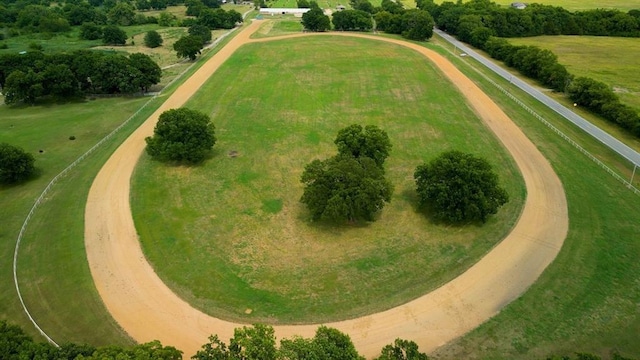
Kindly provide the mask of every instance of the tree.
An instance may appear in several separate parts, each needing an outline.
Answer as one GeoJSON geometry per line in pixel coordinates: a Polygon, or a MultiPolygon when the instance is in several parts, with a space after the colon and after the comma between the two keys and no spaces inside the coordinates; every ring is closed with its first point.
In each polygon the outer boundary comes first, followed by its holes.
{"type": "Polygon", "coordinates": [[[486,222],[488,216],[497,212],[498,208],[508,201],[508,194],[499,184],[498,177],[486,160],[460,151],[449,151],[441,154],[429,163],[418,166],[414,174],[416,182],[418,195],[421,205],[431,207],[436,218],[447,221],[456,222],[481,220],[479,221],[486,222]]]}
{"type": "Polygon", "coordinates": [[[103,31],[101,27],[93,23],[84,23],[81,25],[80,32],[80,38],[86,40],[96,40],[102,37],[103,35],[103,31]]]}
{"type": "Polygon", "coordinates": [[[122,45],[126,44],[127,36],[126,32],[115,25],[107,25],[103,30],[103,43],[106,45],[122,45]]]}
{"type": "Polygon", "coordinates": [[[320,359],[343,360],[364,360],[364,357],[360,356],[356,350],[349,336],[336,329],[324,326],[320,326],[316,331],[313,341],[314,344],[317,348],[320,356],[316,357],[320,359]]]}
{"type": "Polygon", "coordinates": [[[337,12],[333,14],[332,22],[336,30],[341,30],[350,31],[354,30],[363,31],[368,31],[372,29],[373,25],[371,14],[367,12],[360,10],[342,10],[344,11],[337,12]]]}
{"type": "Polygon", "coordinates": [[[426,354],[419,352],[418,345],[414,342],[400,339],[396,339],[393,344],[386,345],[382,350],[381,356],[376,359],[379,360],[428,360],[428,356],[426,354]]]}
{"type": "Polygon", "coordinates": [[[190,163],[198,163],[204,160],[206,156],[212,148],[216,141],[214,127],[210,120],[209,116],[198,111],[185,108],[167,110],[161,114],[154,130],[154,137],[146,137],[147,147],[147,153],[151,156],[161,161],[168,161],[190,163]]]}
{"type": "Polygon", "coordinates": [[[43,95],[44,92],[42,75],[33,71],[31,68],[26,73],[20,70],[16,70],[10,73],[6,80],[3,90],[5,94],[5,104],[15,104],[22,101],[26,102],[30,104],[34,104],[37,98],[43,95]]]}
{"type": "Polygon", "coordinates": [[[134,19],[136,14],[135,10],[132,5],[127,2],[118,2],[115,6],[109,10],[108,15],[109,23],[122,26],[128,26],[134,24],[134,19]]]}
{"type": "Polygon", "coordinates": [[[139,71],[140,76],[138,78],[137,84],[142,92],[146,92],[150,86],[159,83],[161,79],[162,71],[158,64],[151,59],[148,55],[140,53],[134,53],[129,56],[129,59],[132,66],[139,71]]]}
{"type": "Polygon", "coordinates": [[[402,36],[410,40],[425,41],[432,37],[433,33],[433,28],[435,24],[433,19],[427,11],[415,9],[405,11],[402,15],[403,27],[402,36]]]}
{"type": "Polygon", "coordinates": [[[392,146],[389,138],[386,132],[373,125],[368,125],[364,128],[360,125],[354,124],[340,130],[334,142],[337,146],[339,154],[349,155],[356,158],[365,157],[373,159],[378,166],[382,167],[391,150],[392,146]]]}
{"type": "Polygon", "coordinates": [[[326,31],[330,29],[330,20],[328,16],[323,13],[323,12],[314,1],[310,2],[311,9],[302,15],[302,23],[305,29],[316,32],[322,32],[326,31]]]}
{"type": "Polygon", "coordinates": [[[145,35],[144,40],[145,46],[149,47],[150,48],[155,48],[161,46],[163,42],[163,40],[161,36],[158,32],[154,30],[149,30],[145,35]]]}
{"type": "Polygon", "coordinates": [[[73,73],[66,64],[52,65],[47,66],[42,74],[44,90],[46,94],[61,98],[71,97],[77,94],[78,90],[78,85],[73,73]]]}
{"type": "Polygon", "coordinates": [[[313,220],[327,220],[337,222],[347,221],[352,222],[360,220],[373,221],[375,216],[384,206],[385,202],[390,202],[393,188],[390,182],[385,179],[383,169],[373,159],[366,157],[355,158],[349,155],[343,155],[339,155],[323,161],[315,160],[308,164],[303,171],[301,182],[305,185],[303,194],[300,201],[308,206],[313,220]]]}
{"type": "Polygon", "coordinates": [[[202,39],[204,43],[209,43],[212,39],[211,30],[207,27],[202,25],[196,24],[189,27],[188,32],[189,35],[198,36],[202,39]]]}
{"type": "Polygon", "coordinates": [[[195,59],[199,53],[200,55],[204,42],[199,36],[190,35],[184,36],[174,43],[174,50],[176,51],[179,58],[187,57],[191,60],[195,60],[195,59]]]}
{"type": "Polygon", "coordinates": [[[0,183],[14,183],[26,180],[34,173],[35,169],[34,164],[35,160],[33,156],[20,148],[6,143],[0,143],[0,183]]]}

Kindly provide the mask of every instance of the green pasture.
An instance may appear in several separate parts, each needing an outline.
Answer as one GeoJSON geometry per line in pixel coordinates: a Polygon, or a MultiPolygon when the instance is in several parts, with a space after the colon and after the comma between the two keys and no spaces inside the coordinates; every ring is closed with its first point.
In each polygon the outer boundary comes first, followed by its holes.
{"type": "Polygon", "coordinates": [[[550,50],[556,54],[560,63],[566,66],[569,71],[577,76],[587,76],[610,85],[621,99],[622,102],[634,107],[640,111],[640,73],[638,69],[638,60],[640,56],[640,41],[634,38],[599,37],[591,36],[540,36],[542,37],[518,38],[508,39],[515,45],[531,45],[550,50]]]}
{"type": "MultiPolygon", "coordinates": [[[[44,330],[57,342],[87,342],[98,345],[131,343],[105,309],[91,279],[84,250],[84,203],[93,178],[114,149],[147,117],[152,113],[177,86],[180,80],[164,90],[164,94],[155,99],[115,136],[59,181],[36,212],[23,239],[19,255],[18,273],[23,296],[33,316],[44,330]]],[[[40,169],[38,177],[24,184],[0,187],[0,216],[3,220],[0,229],[0,256],[7,261],[0,262],[0,319],[6,319],[21,326],[32,336],[38,335],[21,308],[14,286],[12,275],[12,262],[16,239],[23,222],[35,200],[53,177],[140,108],[150,98],[113,98],[62,104],[42,103],[35,106],[14,107],[0,106],[0,141],[20,146],[36,156],[36,167],[40,169]],[[68,138],[73,135],[77,138],[73,141],[68,138]]],[[[216,52],[219,47],[203,53],[204,60],[216,52]]],[[[185,75],[193,73],[201,63],[197,63],[185,75]]]]}
{"type": "MultiPolygon", "coordinates": [[[[484,81],[462,61],[471,60],[451,57],[462,69],[499,102],[549,159],[563,181],[569,202],[570,232],[560,255],[530,290],[487,323],[463,338],[441,349],[434,357],[440,359],[539,359],[550,353],[596,352],[606,356],[613,350],[637,358],[640,351],[637,335],[640,331],[640,314],[636,305],[640,302],[640,265],[637,261],[640,217],[640,200],[605,172],[484,81]]],[[[86,341],[95,344],[129,342],[105,311],[95,293],[84,258],[82,206],[92,178],[114,148],[131,129],[125,129],[121,136],[88,159],[59,183],[38,212],[23,243],[19,271],[25,298],[35,317],[57,341],[86,341]]],[[[0,188],[0,214],[3,220],[0,230],[0,254],[5,261],[0,262],[0,317],[23,326],[30,334],[36,334],[19,307],[11,276],[11,262],[15,238],[29,208],[51,176],[73,159],[72,155],[57,155],[76,145],[67,138],[74,134],[77,142],[87,140],[77,135],[84,133],[76,126],[72,134],[61,124],[55,139],[50,137],[56,107],[61,107],[69,112],[56,118],[64,120],[79,112],[73,103],[20,108],[21,114],[4,116],[15,110],[0,105],[0,141],[18,142],[28,150],[44,148],[43,156],[61,159],[44,167],[40,178],[20,186],[0,188]],[[32,121],[18,132],[10,127],[25,121],[32,121]]],[[[629,178],[632,170],[625,162],[539,104],[529,100],[515,89],[509,89],[600,159],[629,178]]],[[[91,129],[92,117],[104,111],[101,102],[115,101],[107,110],[114,118],[122,100],[129,107],[131,99],[112,99],[89,102],[96,110],[83,115],[87,122],[84,128],[91,129]]],[[[278,208],[275,195],[256,208],[267,216],[278,208]]],[[[446,54],[436,39],[427,45],[446,54]]],[[[217,153],[209,162],[225,159],[226,154],[217,153]]],[[[36,164],[40,167],[49,161],[38,155],[36,164]]],[[[244,94],[255,94],[252,84],[244,89],[244,94]]],[[[284,201],[282,210],[273,216],[282,215],[286,209],[284,201]]],[[[506,87],[510,85],[505,81],[495,79],[506,87]]],[[[250,184],[249,175],[241,177],[250,184]]],[[[222,139],[217,148],[222,152],[222,139]]],[[[220,126],[218,135],[223,138],[220,126]]],[[[636,174],[636,186],[640,185],[636,174]]]]}
{"type": "MultiPolygon", "coordinates": [[[[471,59],[455,57],[446,52],[452,61],[496,100],[536,144],[549,160],[563,182],[569,203],[570,226],[568,237],[558,257],[528,292],[507,307],[498,315],[466,336],[443,347],[433,354],[436,359],[541,359],[550,354],[570,355],[576,352],[592,352],[607,358],[615,351],[636,359],[640,353],[640,344],[637,336],[640,332],[640,314],[637,309],[640,299],[640,266],[635,255],[640,253],[640,244],[637,240],[640,233],[640,197],[632,193],[590,160],[479,76],[475,69],[483,68],[471,59]]],[[[542,105],[532,100],[505,81],[483,69],[492,78],[597,157],[629,179],[633,168],[626,162],[542,105]]],[[[635,177],[635,186],[640,188],[640,179],[635,177]]]]}
{"type": "MultiPolygon", "coordinates": [[[[91,341],[102,344],[127,342],[126,337],[108,314],[94,288],[84,254],[82,220],[84,208],[83,201],[93,175],[117,144],[125,138],[123,132],[98,153],[86,161],[55,187],[36,214],[22,245],[18,274],[26,303],[47,331],[55,328],[54,339],[72,341],[91,341]]],[[[0,187],[0,216],[3,220],[0,229],[0,254],[5,261],[0,262],[0,318],[16,322],[33,334],[34,330],[21,309],[14,287],[11,270],[15,242],[23,221],[33,203],[51,179],[136,111],[149,98],[115,98],[64,104],[48,104],[18,108],[0,106],[0,141],[19,146],[34,155],[39,173],[37,178],[22,185],[0,187]]]]}
{"type": "Polygon", "coordinates": [[[507,233],[518,217],[524,194],[522,181],[509,157],[456,91],[424,57],[405,48],[370,40],[317,37],[248,45],[233,55],[187,105],[212,115],[219,139],[213,157],[199,167],[169,167],[144,158],[137,168],[133,186],[132,208],[145,253],[160,276],[184,297],[209,314],[251,322],[327,322],[382,310],[415,298],[453,278],[476,261],[507,233]],[[336,152],[333,141],[338,130],[352,123],[377,125],[388,132],[394,147],[386,170],[395,187],[395,195],[376,223],[345,226],[312,223],[305,208],[299,202],[303,190],[299,178],[305,165],[313,159],[329,157],[336,152]],[[418,211],[413,174],[416,166],[449,148],[468,151],[488,157],[499,172],[513,200],[486,225],[450,226],[434,223],[418,211]],[[227,155],[235,150],[237,157],[227,155]]]}
{"type": "MultiPolygon", "coordinates": [[[[640,2],[637,0],[538,0],[529,2],[525,1],[525,3],[537,3],[546,5],[559,6],[571,11],[580,11],[599,8],[608,9],[616,9],[626,11],[633,9],[640,9],[640,2]]],[[[501,5],[507,6],[516,1],[508,0],[491,0],[494,2],[501,5]]],[[[440,4],[446,0],[435,0],[435,3],[440,4]]]]}

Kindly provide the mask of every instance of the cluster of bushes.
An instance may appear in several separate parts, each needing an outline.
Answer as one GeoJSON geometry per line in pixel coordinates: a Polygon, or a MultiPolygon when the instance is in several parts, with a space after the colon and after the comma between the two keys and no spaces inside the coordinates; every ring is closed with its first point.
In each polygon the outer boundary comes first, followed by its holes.
{"type": "Polygon", "coordinates": [[[483,43],[471,44],[483,49],[494,58],[503,62],[508,66],[515,68],[524,74],[559,92],[565,91],[568,85],[572,81],[572,76],[565,67],[557,62],[557,56],[548,50],[544,50],[534,46],[515,46],[509,43],[506,39],[494,37],[491,37],[483,43]]]}
{"type": "Polygon", "coordinates": [[[373,27],[373,19],[375,19],[376,30],[394,34],[399,34],[408,39],[422,41],[429,39],[433,34],[432,29],[435,22],[427,11],[416,9],[405,9],[400,1],[383,0],[380,7],[375,7],[367,0],[351,0],[352,10],[339,11],[332,14],[332,21],[328,18],[314,1],[301,0],[297,2],[299,7],[310,7],[309,11],[302,16],[302,23],[306,29],[312,31],[325,31],[331,29],[331,21],[335,30],[350,31],[370,31],[373,27]]]}
{"type": "Polygon", "coordinates": [[[635,135],[640,137],[640,116],[636,110],[620,102],[619,98],[610,87],[603,83],[592,79],[583,77],[574,79],[565,66],[558,63],[556,55],[550,51],[533,46],[514,46],[502,37],[539,35],[544,34],[580,34],[622,36],[640,36],[640,10],[634,10],[624,13],[613,10],[596,10],[573,13],[558,7],[547,6],[532,4],[523,10],[501,7],[487,0],[474,0],[464,3],[445,2],[440,5],[434,4],[432,0],[419,0],[418,6],[429,11],[434,17],[439,28],[459,37],[458,39],[486,51],[492,57],[551,88],[556,91],[566,92],[575,103],[582,106],[625,129],[635,135]]]}
{"type": "Polygon", "coordinates": [[[429,11],[440,29],[456,35],[467,26],[478,25],[487,29],[493,35],[501,37],[520,37],[546,35],[586,35],[640,37],[640,10],[631,10],[627,13],[617,10],[599,9],[576,12],[571,12],[561,7],[532,3],[524,9],[506,8],[488,0],[473,0],[466,2],[444,2],[440,5],[436,5],[433,0],[417,0],[418,8],[429,11]]]}
{"type": "Polygon", "coordinates": [[[150,86],[159,83],[161,76],[161,69],[148,55],[138,53],[127,56],[119,54],[84,50],[80,50],[69,53],[44,54],[37,51],[28,52],[24,54],[6,54],[0,55],[0,82],[7,104],[14,104],[19,102],[34,103],[39,97],[50,96],[62,99],[75,97],[86,93],[127,94],[146,91],[150,86]]]}
{"type": "Polygon", "coordinates": [[[577,104],[582,106],[629,131],[640,138],[640,116],[636,110],[628,106],[621,103],[618,96],[614,93],[608,85],[590,78],[584,77],[580,77],[573,80],[567,88],[567,92],[571,99],[577,104]]]}

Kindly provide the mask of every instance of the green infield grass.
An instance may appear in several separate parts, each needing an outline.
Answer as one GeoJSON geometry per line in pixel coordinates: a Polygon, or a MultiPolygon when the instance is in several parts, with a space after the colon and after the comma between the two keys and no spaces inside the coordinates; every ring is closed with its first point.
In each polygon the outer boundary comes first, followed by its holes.
{"type": "Polygon", "coordinates": [[[165,166],[144,157],[133,180],[132,210],[146,255],[160,276],[185,298],[209,314],[250,322],[297,323],[324,322],[352,317],[392,307],[424,294],[461,273],[504,237],[518,217],[525,192],[517,170],[495,138],[476,117],[450,83],[437,72],[426,58],[405,48],[370,40],[329,37],[316,37],[247,45],[232,56],[187,105],[212,115],[219,139],[212,158],[199,167],[165,166]],[[304,166],[313,159],[329,157],[336,152],[333,141],[338,130],[353,123],[376,125],[388,132],[394,147],[386,170],[396,189],[392,200],[375,223],[339,226],[311,223],[307,210],[298,202],[303,192],[299,179],[304,166]],[[415,184],[412,177],[416,166],[451,148],[486,156],[498,171],[512,200],[485,225],[458,226],[435,224],[416,209],[415,184]]]}
{"type": "MultiPolygon", "coordinates": [[[[551,354],[571,355],[577,352],[595,353],[607,359],[614,351],[635,359],[640,353],[640,344],[637,336],[640,332],[640,314],[637,309],[640,302],[640,265],[635,254],[640,253],[638,238],[640,231],[640,196],[634,195],[611,176],[540,122],[509,99],[470,68],[469,63],[478,70],[483,68],[471,59],[449,56],[459,67],[497,101],[535,143],[550,161],[563,182],[569,205],[570,227],[568,236],[558,257],[528,292],[507,307],[498,315],[466,336],[443,347],[433,355],[438,359],[541,359],[551,354]]],[[[629,180],[634,167],[570,124],[505,81],[483,69],[488,75],[593,154],[629,180]]],[[[640,188],[640,180],[636,175],[634,184],[640,188]]]]}

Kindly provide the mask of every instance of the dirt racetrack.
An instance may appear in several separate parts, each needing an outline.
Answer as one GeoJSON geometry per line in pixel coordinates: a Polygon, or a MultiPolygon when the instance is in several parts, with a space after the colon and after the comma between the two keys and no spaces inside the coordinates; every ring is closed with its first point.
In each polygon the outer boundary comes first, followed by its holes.
{"type": "MultiPolygon", "coordinates": [[[[430,293],[403,305],[378,313],[355,319],[326,324],[350,335],[358,351],[369,358],[378,355],[382,347],[399,337],[416,341],[422,351],[430,351],[480,325],[525,291],[554,259],[562,246],[568,229],[567,204],[562,184],[550,165],[536,147],[488,96],[443,57],[432,51],[409,42],[365,35],[328,33],[324,35],[359,36],[394,43],[412,48],[430,59],[458,88],[478,115],[496,135],[513,157],[524,178],[528,194],[520,219],[507,237],[483,258],[459,277],[430,293]]],[[[144,137],[151,135],[159,114],[168,109],[180,107],[232,53],[244,43],[255,41],[272,41],[283,37],[254,40],[248,38],[262,22],[254,21],[237,35],[166,100],[162,106],[117,149],[98,174],[90,190],[85,211],[85,241],[88,260],[97,289],[107,308],[118,323],[136,341],[145,342],[157,339],[166,345],[172,345],[184,351],[185,357],[190,357],[206,342],[209,335],[215,333],[225,342],[232,336],[234,328],[244,325],[213,318],[195,309],[177,296],[161,281],[143,255],[132,218],[129,201],[130,179],[135,166],[145,147],[144,137]]],[[[274,326],[278,339],[295,335],[312,337],[318,325],[274,326]]]]}

